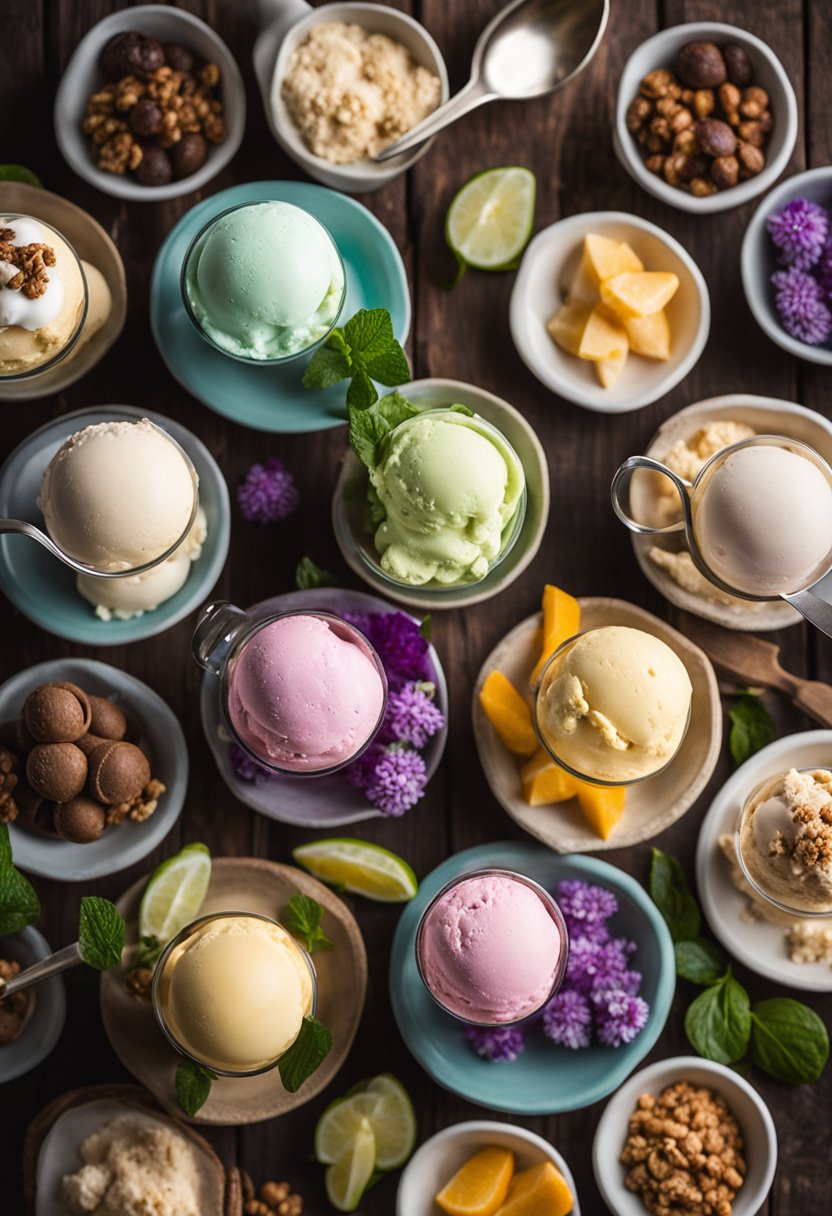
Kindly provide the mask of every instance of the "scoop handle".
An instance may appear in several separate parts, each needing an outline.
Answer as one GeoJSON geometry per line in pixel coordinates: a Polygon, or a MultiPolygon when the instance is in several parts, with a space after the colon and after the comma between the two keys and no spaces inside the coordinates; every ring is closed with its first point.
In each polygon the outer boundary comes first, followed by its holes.
{"type": "Polygon", "coordinates": [[[400,138],[380,151],[374,158],[376,162],[384,162],[412,150],[464,115],[485,102],[493,99],[495,95],[487,89],[476,75],[453,97],[439,107],[400,138]]]}
{"type": "Polygon", "coordinates": [[[226,662],[242,630],[251,625],[251,617],[234,605],[225,601],[216,601],[206,605],[201,613],[192,638],[192,651],[194,659],[203,669],[216,676],[220,676],[224,670],[226,662]]]}
{"type": "Polygon", "coordinates": [[[660,462],[647,456],[638,455],[629,458],[623,462],[614,475],[610,491],[613,510],[621,522],[632,532],[644,535],[666,534],[684,531],[690,511],[688,494],[691,484],[680,477],[672,470],[660,462]],[[654,527],[638,523],[629,513],[629,488],[632,475],[639,468],[663,474],[672,481],[680,496],[683,519],[663,527],[654,527]]]}
{"type": "Polygon", "coordinates": [[[0,1000],[49,978],[82,962],[79,944],[76,942],[40,960],[4,983],[0,984],[0,1000]]]}
{"type": "Polygon", "coordinates": [[[789,603],[807,620],[827,636],[832,638],[832,605],[809,588],[804,590],[789,594],[785,594],[781,597],[789,603]]]}

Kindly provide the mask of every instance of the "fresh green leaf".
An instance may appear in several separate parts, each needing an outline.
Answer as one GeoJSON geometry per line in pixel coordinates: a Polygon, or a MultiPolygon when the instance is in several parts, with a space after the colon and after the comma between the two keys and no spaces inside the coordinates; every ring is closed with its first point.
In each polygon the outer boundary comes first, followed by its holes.
{"type": "Polygon", "coordinates": [[[298,590],[307,590],[319,587],[335,586],[334,576],[328,571],[317,566],[311,557],[305,555],[297,565],[295,575],[295,582],[298,590]]]}
{"type": "Polygon", "coordinates": [[[348,388],[346,401],[348,412],[352,410],[366,410],[378,400],[378,393],[372,380],[365,369],[361,366],[357,366],[353,372],[352,379],[348,388]]]}
{"type": "Polygon", "coordinates": [[[306,389],[327,388],[346,378],[351,379],[347,394],[347,408],[367,409],[379,398],[374,381],[393,386],[410,380],[410,370],[406,355],[395,337],[391,316],[386,308],[359,310],[343,327],[334,329],[321,348],[311,356],[304,373],[302,383],[306,389]]]}
{"type": "Polygon", "coordinates": [[[702,986],[709,986],[720,982],[725,976],[727,968],[727,958],[721,949],[705,939],[698,938],[690,941],[680,941],[675,944],[676,970],[679,977],[702,986]]]}
{"type": "Polygon", "coordinates": [[[391,315],[385,307],[373,309],[361,309],[346,322],[343,328],[344,337],[353,361],[361,361],[365,367],[369,361],[389,351],[396,344],[391,315]]]}
{"type": "Polygon", "coordinates": [[[387,386],[399,385],[407,382],[410,378],[410,369],[406,354],[396,341],[390,348],[367,360],[365,367],[368,374],[375,380],[387,386]]]}
{"type": "Polygon", "coordinates": [[[745,988],[729,974],[724,980],[704,990],[690,1005],[685,1016],[685,1031],[690,1042],[699,1055],[723,1064],[730,1064],[741,1059],[746,1053],[751,1033],[751,1018],[749,998],[745,988]]]}
{"type": "Polygon", "coordinates": [[[419,409],[415,406],[399,391],[393,391],[380,399],[375,407],[375,411],[389,424],[390,430],[420,413],[419,409]]]}
{"type": "Polygon", "coordinates": [[[41,915],[41,906],[38,896],[29,880],[14,867],[8,827],[6,824],[0,824],[0,937],[9,935],[39,920],[41,915]]]}
{"type": "Polygon", "coordinates": [[[20,182],[39,187],[43,185],[41,179],[31,170],[19,164],[2,164],[0,167],[0,181],[13,181],[20,182]]]}
{"type": "Polygon", "coordinates": [[[212,1082],[217,1079],[217,1074],[189,1059],[181,1058],[177,1065],[175,1077],[175,1092],[180,1106],[189,1116],[193,1116],[205,1103],[210,1093],[212,1082]]]}
{"type": "Polygon", "coordinates": [[[297,891],[291,897],[281,916],[281,922],[292,935],[302,941],[309,953],[332,950],[334,945],[321,928],[323,908],[315,899],[297,891]]]}
{"type": "Polygon", "coordinates": [[[450,412],[456,412],[468,417],[475,417],[474,411],[463,405],[458,403],[449,406],[450,412]]]}
{"type": "Polygon", "coordinates": [[[115,905],[102,897],[89,896],[81,898],[79,918],[78,940],[79,950],[83,961],[96,970],[105,971],[117,966],[121,960],[125,942],[125,924],[115,905]]]}
{"type": "Polygon", "coordinates": [[[278,1061],[278,1068],[285,1091],[295,1093],[309,1076],[313,1074],[329,1053],[332,1045],[332,1036],[328,1029],[315,1018],[308,1016],[303,1019],[300,1032],[296,1040],[278,1061]]]}
{"type": "Polygon", "coordinates": [[[155,936],[151,935],[141,938],[133,954],[130,965],[132,969],[153,968],[161,955],[163,947],[155,936]]]}
{"type": "Polygon", "coordinates": [[[759,696],[748,691],[741,691],[732,697],[728,710],[731,727],[729,735],[729,749],[735,764],[739,765],[776,738],[776,725],[759,696]]]}
{"type": "Polygon", "coordinates": [[[350,375],[350,361],[344,352],[325,345],[316,350],[311,357],[304,371],[302,382],[304,389],[322,389],[330,387],[344,379],[350,375]]]}
{"type": "Polygon", "coordinates": [[[361,462],[371,471],[375,468],[378,462],[378,446],[390,429],[389,423],[377,411],[363,408],[348,408],[349,426],[349,442],[361,462]]]}
{"type": "Polygon", "coordinates": [[[427,641],[431,641],[432,631],[432,614],[427,614],[423,619],[419,627],[419,633],[422,638],[427,641]]]}
{"type": "Polygon", "coordinates": [[[754,1062],[764,1071],[776,1079],[793,1084],[813,1083],[821,1076],[829,1056],[829,1036],[825,1025],[815,1012],[802,1002],[789,998],[773,998],[755,1003],[751,1011],[751,1051],[754,1062]]]}
{"type": "Polygon", "coordinates": [[[673,856],[653,847],[650,875],[650,894],[666,922],[674,942],[689,941],[698,937],[701,925],[701,915],[695,899],[691,892],[679,861],[673,856]]]}

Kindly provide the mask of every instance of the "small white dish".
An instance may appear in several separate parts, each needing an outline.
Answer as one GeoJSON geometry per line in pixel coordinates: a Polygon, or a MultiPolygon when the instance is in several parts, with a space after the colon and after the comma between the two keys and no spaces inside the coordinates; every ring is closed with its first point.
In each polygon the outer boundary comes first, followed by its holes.
{"type": "Polygon", "coordinates": [[[593,1145],[593,1170],[601,1195],[614,1216],[645,1216],[645,1208],[640,1196],[627,1190],[624,1183],[627,1168],[618,1161],[627,1137],[628,1120],[642,1093],[658,1094],[666,1087],[682,1079],[709,1089],[723,1098],[737,1119],[744,1141],[747,1173],[732,1205],[732,1216],[756,1216],[772,1186],[777,1160],[777,1138],[773,1120],[766,1104],[750,1084],[732,1068],[694,1056],[679,1056],[657,1062],[632,1075],[609,1100],[598,1124],[593,1145]]]}
{"type": "Polygon", "coordinates": [[[705,915],[713,932],[728,952],[747,967],[768,980],[798,989],[817,992],[832,992],[832,966],[829,962],[795,963],[788,956],[785,937],[787,925],[749,917],[750,897],[738,889],[732,879],[730,865],[719,845],[720,835],[733,834],[744,799],[763,780],[792,768],[832,768],[832,730],[819,729],[782,737],[759,751],[736,770],[717,793],[702,823],[698,839],[696,858],[697,886],[705,915]]]}
{"type": "Polygon", "coordinates": [[[747,227],[741,250],[741,271],[743,287],[748,305],[756,321],[767,336],[780,347],[798,358],[826,366],[832,366],[832,342],[819,346],[809,345],[794,338],[785,331],[776,312],[771,276],[780,267],[776,256],[777,252],[768,234],[766,226],[769,217],[796,197],[804,197],[832,209],[832,166],[825,166],[790,177],[769,194],[756,210],[747,227]]]}
{"type": "MultiPolygon", "coordinates": [[[[744,423],[758,433],[780,434],[803,441],[813,447],[828,461],[832,462],[832,423],[821,414],[789,401],[739,393],[704,399],[679,411],[664,422],[644,450],[644,454],[663,461],[673,444],[692,435],[710,422],[729,420],[744,423]]],[[[648,556],[653,547],[676,552],[685,548],[684,533],[650,536],[631,534],[631,541],[638,564],[648,581],[674,606],[730,629],[746,631],[765,631],[785,628],[804,620],[786,601],[738,601],[735,606],[710,600],[683,588],[648,556]]],[[[630,503],[635,518],[646,524],[664,522],[654,513],[657,497],[652,479],[639,472],[632,478],[630,503]]]]}
{"type": "Polygon", "coordinates": [[[277,143],[311,177],[329,187],[349,193],[365,193],[378,189],[398,177],[422,157],[433,141],[427,140],[412,151],[380,164],[369,158],[346,164],[336,164],[312,153],[306,145],[281,96],[281,87],[290,57],[315,25],[333,22],[356,24],[373,33],[384,34],[406,47],[416,63],[428,69],[440,79],[440,105],[449,99],[449,85],[446,65],[437,44],[425,28],[405,12],[375,3],[329,3],[313,8],[303,0],[258,0],[261,32],[253,51],[254,69],[260,88],[267,121],[277,143]]]}
{"type": "Polygon", "coordinates": [[[744,30],[724,23],[701,21],[676,26],[662,30],[636,48],[625,65],[618,88],[614,125],[614,149],[620,162],[635,181],[651,194],[674,207],[697,214],[710,214],[740,206],[768,190],[785,170],[795,145],[798,129],[797,103],[793,87],[779,59],[765,42],[744,30]],[[765,149],[766,165],[761,173],[731,188],[700,198],[673,186],[646,168],[640,146],[627,128],[626,115],[630,104],[637,95],[643,78],[655,68],[672,68],[677,52],[686,43],[699,40],[712,41],[719,45],[736,43],[745,49],[753,65],[753,83],[768,92],[774,125],[765,149]]]}
{"type": "Polygon", "coordinates": [[[156,202],[175,198],[200,190],[226,166],[239,148],[245,128],[246,97],[242,77],[234,57],[222,39],[204,22],[187,11],[164,4],[148,4],[116,11],[95,24],[78,44],[63,74],[56,94],[53,117],[56,140],[65,160],[79,176],[106,194],[135,202],[156,202]],[[129,30],[136,30],[165,42],[182,43],[206,61],[216,63],[221,71],[220,93],[227,135],[221,144],[210,144],[205,164],[193,174],[160,186],[144,186],[129,176],[104,172],[96,166],[92,141],[81,131],[88,98],[104,82],[98,59],[105,45],[115,34],[129,30]]]}
{"type": "Polygon", "coordinates": [[[707,286],[697,265],[682,245],[659,227],[633,214],[611,211],[581,213],[559,221],[538,233],[526,250],[511,296],[509,315],[511,334],[519,355],[531,372],[556,395],[588,409],[604,413],[621,413],[639,409],[666,394],[692,370],[704,349],[710,329],[710,304],[707,286]],[[583,239],[589,232],[628,242],[644,263],[647,270],[675,272],[681,283],[667,310],[671,333],[671,356],[666,362],[630,355],[618,381],[610,388],[601,387],[592,364],[562,350],[551,338],[545,326],[560,307],[580,261],[583,239]]]}
{"type": "Polygon", "coordinates": [[[162,842],[180,817],[188,784],[188,750],[179,721],[163,699],[140,680],[106,664],[82,658],[53,660],[25,669],[0,686],[0,722],[17,717],[29,692],[47,681],[68,681],[95,695],[110,698],[122,707],[132,728],[140,728],[148,747],[152,776],[167,786],[153,815],[144,823],[127,823],[106,829],[100,839],[83,845],[40,834],[12,823],[10,832],[14,861],[23,871],[53,880],[77,882],[105,877],[138,863],[162,842]]]}
{"type": "Polygon", "coordinates": [[[490,1120],[473,1120],[452,1125],[436,1133],[420,1146],[401,1174],[396,1199],[396,1216],[429,1216],[438,1209],[434,1206],[434,1196],[467,1160],[477,1152],[488,1147],[508,1148],[514,1153],[516,1173],[549,1160],[565,1178],[575,1200],[569,1216],[580,1216],[581,1208],[573,1176],[564,1158],[547,1140],[521,1126],[490,1120]]]}
{"type": "MultiPolygon", "coordinates": [[[[0,1085],[8,1082],[29,1072],[43,1061],[53,1049],[63,1029],[66,1011],[66,1002],[63,978],[58,973],[29,990],[30,1004],[22,1029],[17,1038],[0,1047],[0,1085]]],[[[0,940],[0,957],[17,962],[25,969],[46,958],[54,951],[39,931],[30,925],[0,940]]],[[[15,849],[15,862],[19,858],[15,849]]]]}

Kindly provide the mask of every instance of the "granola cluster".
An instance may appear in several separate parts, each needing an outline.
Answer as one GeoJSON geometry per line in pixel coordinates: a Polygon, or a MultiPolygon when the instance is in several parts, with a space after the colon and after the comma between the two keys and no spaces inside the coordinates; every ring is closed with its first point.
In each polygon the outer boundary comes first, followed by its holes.
{"type": "Polygon", "coordinates": [[[15,230],[4,226],[0,231],[0,261],[15,269],[16,273],[5,279],[0,275],[0,286],[12,290],[19,290],[27,299],[35,300],[45,293],[49,280],[47,268],[56,266],[56,256],[53,248],[43,243],[33,243],[25,245],[16,245],[12,243],[15,237],[15,230]]]}
{"type": "Polygon", "coordinates": [[[285,1181],[266,1181],[257,1190],[248,1174],[243,1173],[241,1177],[245,1216],[303,1216],[303,1198],[299,1193],[293,1192],[291,1185],[285,1181]]]}

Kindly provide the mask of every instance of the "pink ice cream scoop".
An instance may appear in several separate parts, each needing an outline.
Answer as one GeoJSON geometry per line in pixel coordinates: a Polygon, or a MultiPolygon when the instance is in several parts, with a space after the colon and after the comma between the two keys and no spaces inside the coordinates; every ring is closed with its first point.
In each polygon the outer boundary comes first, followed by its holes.
{"type": "Polygon", "coordinates": [[[466,1021],[490,1025],[513,1023],[535,1012],[550,998],[564,971],[566,954],[565,927],[555,905],[520,877],[505,871],[463,877],[428,907],[417,937],[418,962],[424,981],[436,1000],[448,1011],[466,1021]]]}
{"type": "Polygon", "coordinates": [[[284,616],[262,627],[247,642],[233,664],[228,680],[227,709],[231,724],[242,742],[257,756],[277,767],[300,772],[316,772],[343,764],[361,750],[378,728],[386,697],[386,687],[373,653],[361,634],[346,623],[309,613],[284,616]]]}

